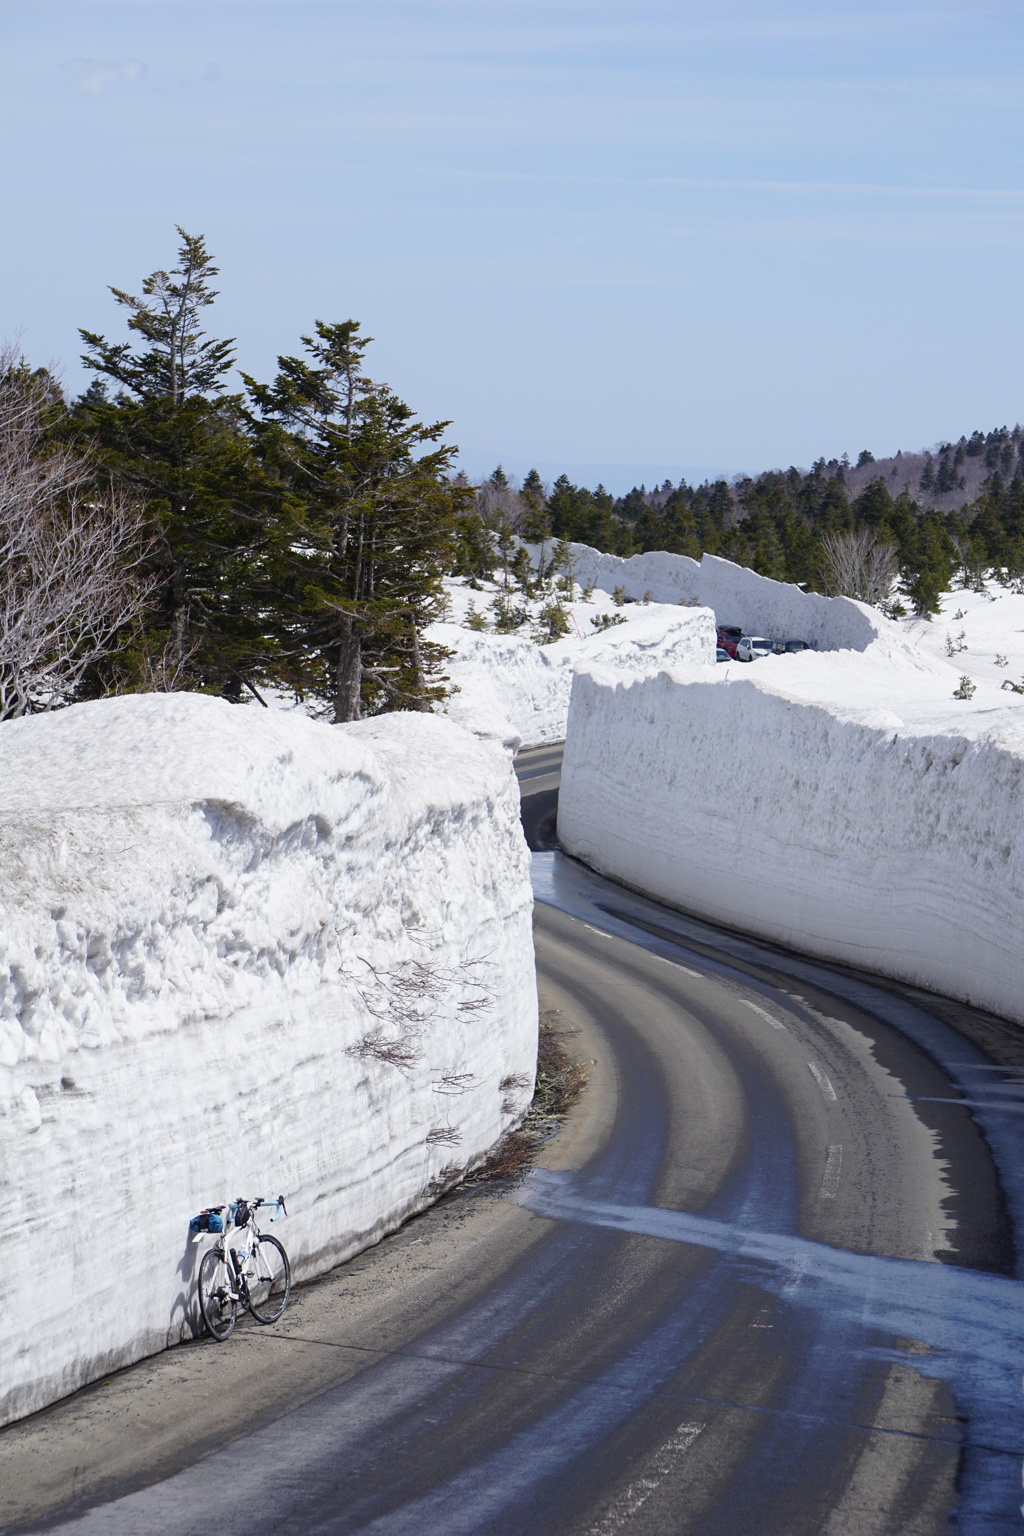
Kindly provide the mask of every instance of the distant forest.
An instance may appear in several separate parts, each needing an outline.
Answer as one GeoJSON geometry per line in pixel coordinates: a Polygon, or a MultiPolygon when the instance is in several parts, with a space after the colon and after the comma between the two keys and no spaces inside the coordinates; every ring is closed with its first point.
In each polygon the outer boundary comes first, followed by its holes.
{"type": "Polygon", "coordinates": [[[794,467],[697,486],[667,482],[652,491],[641,486],[620,497],[572,484],[565,475],[546,488],[534,472],[516,490],[499,469],[481,489],[477,499],[485,522],[494,527],[494,514],[504,505],[523,537],[581,542],[624,557],[654,549],[700,558],[704,552],[722,556],[773,578],[828,592],[842,590],[877,602],[880,592],[854,591],[841,554],[853,546],[891,563],[893,588],[881,601],[893,611],[935,612],[940,594],[955,584],[976,585],[994,572],[1013,584],[1024,583],[1024,429],[1019,426],[963,437],[932,452],[877,461],[865,450],[856,461],[819,459],[808,472],[794,467]]]}

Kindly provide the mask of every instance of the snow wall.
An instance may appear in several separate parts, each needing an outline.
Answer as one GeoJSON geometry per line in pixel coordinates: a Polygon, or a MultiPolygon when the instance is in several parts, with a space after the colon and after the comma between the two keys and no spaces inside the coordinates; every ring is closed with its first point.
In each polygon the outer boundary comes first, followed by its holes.
{"type": "Polygon", "coordinates": [[[536,1056],[537,1015],[528,862],[509,754],[438,717],[408,713],[339,728],[192,695],[117,698],[0,726],[0,1147],[4,1260],[0,1278],[0,1423],[25,1415],[111,1370],[190,1336],[197,1325],[194,1282],[208,1238],[189,1239],[188,1219],[203,1207],[243,1195],[287,1196],[288,1216],[275,1224],[300,1279],[335,1266],[429,1203],[456,1172],[479,1159],[529,1103],[536,1056]]]}
{"type": "Polygon", "coordinates": [[[871,655],[773,657],[751,666],[626,678],[595,668],[574,678],[559,802],[558,835],[564,848],[603,873],[703,917],[800,949],[892,976],[1024,1022],[1020,934],[1024,926],[1024,707],[977,710],[951,700],[952,669],[925,663],[914,678],[893,679],[893,656],[871,655]],[[902,686],[907,707],[902,714],[868,703],[886,697],[892,705],[902,686]],[[852,705],[824,702],[827,693],[857,701],[852,705]],[[964,710],[960,731],[947,717],[964,710]]]}
{"type": "MultiPolygon", "coordinates": [[[[888,621],[867,606],[848,598],[827,598],[769,578],[720,557],[704,554],[701,561],[657,550],[624,559],[575,542],[571,546],[573,578],[583,586],[594,585],[609,593],[621,586],[628,597],[641,602],[647,593],[654,602],[703,606],[713,610],[718,624],[742,626],[746,633],[775,639],[800,638],[821,649],[865,650],[888,626],[888,621]]],[[[536,564],[540,545],[527,545],[536,564]]]]}
{"type": "Polygon", "coordinates": [[[486,731],[511,746],[534,747],[564,740],[575,668],[597,662],[631,673],[691,662],[714,663],[716,639],[714,616],[707,610],[690,608],[647,614],[642,608],[619,609],[627,621],[586,639],[572,637],[543,646],[525,637],[476,632],[451,624],[432,625],[429,636],[456,652],[444,668],[458,689],[445,703],[447,715],[479,732],[486,731]]]}

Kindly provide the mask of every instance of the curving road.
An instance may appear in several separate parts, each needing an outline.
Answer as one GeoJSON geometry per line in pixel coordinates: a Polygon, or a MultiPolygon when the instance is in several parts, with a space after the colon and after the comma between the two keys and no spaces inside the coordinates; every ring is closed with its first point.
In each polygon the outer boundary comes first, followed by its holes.
{"type": "Polygon", "coordinates": [[[1024,1315],[1018,1271],[1024,1216],[1024,1034],[1007,1023],[914,990],[812,962],[668,910],[598,878],[553,850],[560,749],[520,755],[524,823],[535,850],[537,964],[545,1007],[559,1011],[590,1062],[591,1090],[537,1171],[512,1187],[462,1192],[299,1298],[280,1329],[242,1332],[229,1346],[178,1349],[77,1398],[0,1437],[10,1475],[35,1491],[9,1496],[6,1531],[52,1528],[85,1536],[372,1532],[387,1536],[803,1536],[1020,1532],[1024,1315]]]}

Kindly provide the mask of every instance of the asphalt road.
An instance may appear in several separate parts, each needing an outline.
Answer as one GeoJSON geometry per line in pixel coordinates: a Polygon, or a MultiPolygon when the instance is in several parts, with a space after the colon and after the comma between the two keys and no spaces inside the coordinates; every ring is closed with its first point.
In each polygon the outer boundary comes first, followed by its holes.
{"type": "Polygon", "coordinates": [[[559,750],[521,756],[524,822],[535,849],[536,937],[541,994],[590,1066],[591,1089],[528,1178],[457,1194],[321,1284],[301,1288],[280,1326],[168,1352],[0,1434],[5,1531],[54,1528],[83,1536],[373,1532],[388,1536],[683,1536],[913,1536],[1020,1531],[1024,1337],[1019,1238],[1024,1222],[1024,1035],[1012,1025],[914,990],[817,964],[660,907],[595,877],[552,850],[559,750]]]}

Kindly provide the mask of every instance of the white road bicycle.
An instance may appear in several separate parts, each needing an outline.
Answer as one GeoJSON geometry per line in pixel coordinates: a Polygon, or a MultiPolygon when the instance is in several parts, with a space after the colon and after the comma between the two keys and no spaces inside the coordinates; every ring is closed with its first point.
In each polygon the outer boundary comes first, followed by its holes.
{"type": "Polygon", "coordinates": [[[239,1302],[248,1309],[256,1321],[265,1324],[276,1322],[283,1313],[290,1294],[291,1277],[289,1260],[282,1244],[274,1236],[259,1232],[255,1215],[261,1207],[274,1206],[279,1213],[287,1214],[283,1197],[268,1201],[262,1197],[251,1200],[239,1199],[225,1207],[211,1208],[210,1214],[223,1214],[223,1231],[214,1245],[204,1255],[199,1268],[198,1287],[200,1308],[208,1330],[216,1341],[226,1340],[236,1325],[239,1302]]]}

